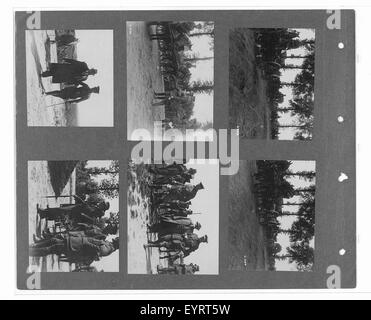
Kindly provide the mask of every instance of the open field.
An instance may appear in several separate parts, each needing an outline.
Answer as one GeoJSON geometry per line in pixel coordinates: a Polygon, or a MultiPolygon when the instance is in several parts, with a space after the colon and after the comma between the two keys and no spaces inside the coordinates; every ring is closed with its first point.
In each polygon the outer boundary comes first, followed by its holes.
{"type": "Polygon", "coordinates": [[[147,226],[152,221],[150,191],[148,187],[148,184],[150,180],[150,175],[143,165],[136,166],[130,164],[128,172],[128,257],[128,274],[150,274],[157,273],[157,265],[166,266],[168,261],[164,260],[160,260],[160,253],[158,248],[151,248],[145,249],[144,245],[148,243],[148,240],[156,240],[155,235],[147,233],[147,226]]]}
{"type": "MultiPolygon", "coordinates": [[[[29,236],[29,244],[33,243],[33,235],[40,235],[42,231],[48,227],[52,227],[54,222],[50,222],[46,223],[45,220],[41,221],[38,217],[36,207],[38,203],[43,209],[48,205],[51,207],[58,206],[63,203],[73,203],[73,197],[45,198],[47,196],[55,196],[54,189],[60,190],[61,195],[67,195],[67,196],[75,194],[75,186],[76,184],[75,171],[70,168],[68,170],[70,173],[68,178],[64,175],[65,179],[58,184],[56,182],[52,183],[51,176],[61,176],[61,170],[57,168],[57,165],[49,166],[48,161],[28,161],[28,196],[29,236]]],[[[56,255],[39,258],[30,258],[30,266],[38,268],[41,271],[55,272],[62,271],[66,272],[70,271],[70,267],[68,263],[59,263],[56,255]]],[[[70,162],[64,162],[72,164],[70,162]]]]}
{"type": "Polygon", "coordinates": [[[264,230],[259,221],[257,213],[256,202],[253,187],[254,180],[253,176],[257,170],[256,161],[240,161],[239,174],[230,177],[229,182],[229,198],[228,202],[229,216],[229,270],[267,270],[268,266],[267,256],[265,242],[265,235],[264,230]]]}
{"type": "Polygon", "coordinates": [[[60,89],[60,84],[53,84],[49,78],[41,78],[41,73],[46,70],[49,63],[58,61],[57,50],[57,45],[49,42],[49,37],[53,39],[55,36],[54,31],[38,30],[27,30],[26,35],[26,66],[27,88],[27,118],[28,126],[60,126],[64,127],[77,125],[77,115],[75,105],[63,103],[63,100],[57,98],[52,96],[47,96],[42,93],[60,89]]]}
{"type": "Polygon", "coordinates": [[[146,22],[127,22],[127,132],[129,140],[139,140],[140,137],[131,137],[132,132],[136,129],[147,129],[153,136],[154,126],[154,121],[164,119],[164,106],[154,107],[152,105],[154,96],[154,92],[164,92],[163,80],[159,68],[159,52],[157,42],[150,40],[147,27],[146,22]]]}
{"type": "Polygon", "coordinates": [[[253,31],[246,29],[236,29],[230,32],[229,47],[229,115],[230,115],[229,124],[230,128],[239,128],[239,133],[241,137],[248,138],[269,139],[270,135],[270,111],[267,99],[266,90],[267,83],[263,78],[262,71],[257,65],[255,55],[255,43],[253,31]]]}

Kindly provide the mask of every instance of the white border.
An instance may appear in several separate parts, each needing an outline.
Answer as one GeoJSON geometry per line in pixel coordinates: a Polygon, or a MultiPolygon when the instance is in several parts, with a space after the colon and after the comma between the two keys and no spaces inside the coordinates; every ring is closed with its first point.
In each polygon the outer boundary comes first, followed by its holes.
{"type": "Polygon", "coordinates": [[[1,126],[2,150],[1,165],[3,176],[1,187],[2,203],[6,203],[2,213],[2,228],[0,232],[1,253],[0,278],[0,299],[59,299],[159,299],[163,300],[174,299],[277,299],[361,299],[371,297],[371,274],[370,270],[371,258],[369,247],[371,243],[371,212],[369,203],[371,150],[369,138],[370,132],[371,106],[369,97],[371,73],[370,61],[371,45],[369,38],[369,23],[371,15],[371,5],[369,0],[361,1],[326,1],[322,0],[300,1],[280,1],[280,6],[277,6],[277,1],[254,1],[250,0],[248,6],[244,0],[237,1],[231,0],[227,2],[215,0],[204,0],[201,7],[198,0],[187,0],[187,6],[175,5],[173,1],[156,0],[157,6],[153,6],[154,1],[126,0],[124,7],[122,0],[106,0],[103,7],[101,0],[91,0],[89,7],[82,6],[74,0],[64,0],[62,5],[56,1],[34,0],[30,9],[29,1],[16,1],[2,0],[1,5],[1,19],[2,41],[1,60],[2,64],[1,81],[2,101],[2,109],[3,121],[1,126]],[[14,47],[13,10],[63,10],[165,10],[178,9],[213,10],[266,9],[356,9],[357,13],[357,157],[358,182],[357,184],[358,228],[358,289],[333,291],[320,290],[232,290],[146,291],[46,291],[28,292],[16,290],[15,227],[15,208],[15,125],[13,67],[14,47]]]}

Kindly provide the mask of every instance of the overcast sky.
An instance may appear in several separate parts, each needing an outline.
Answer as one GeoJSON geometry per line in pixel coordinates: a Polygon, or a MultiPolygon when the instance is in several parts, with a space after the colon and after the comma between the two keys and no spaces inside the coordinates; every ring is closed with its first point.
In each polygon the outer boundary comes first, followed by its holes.
{"type": "MultiPolygon", "coordinates": [[[[316,171],[316,165],[315,161],[292,161],[292,165],[291,165],[289,170],[294,172],[301,171],[316,171]]],[[[300,179],[296,177],[286,179],[296,188],[303,188],[308,187],[313,184],[315,184],[315,179],[311,182],[305,181],[304,179],[300,179]]],[[[296,264],[291,264],[287,261],[289,260],[281,261],[276,260],[276,269],[279,271],[297,271],[296,264]]],[[[287,252],[286,248],[290,246],[289,235],[284,234],[280,234],[277,238],[277,242],[282,246],[282,250],[280,254],[283,255],[287,252]]],[[[282,229],[290,229],[294,221],[297,220],[297,217],[283,217],[279,219],[282,229]]],[[[299,206],[283,206],[283,211],[296,212],[299,206]]],[[[295,197],[288,199],[284,199],[284,202],[294,202],[300,199],[300,197],[295,197]]],[[[312,244],[314,247],[314,242],[312,244]]]]}
{"type": "Polygon", "coordinates": [[[219,162],[213,159],[202,164],[202,160],[195,164],[194,161],[190,161],[186,166],[197,170],[194,180],[190,182],[197,185],[200,181],[204,185],[205,189],[198,192],[195,198],[191,200],[192,203],[191,208],[194,212],[201,213],[200,215],[190,216],[194,223],[199,222],[203,228],[196,232],[199,236],[208,235],[208,244],[202,243],[197,251],[193,252],[190,256],[185,259],[187,264],[192,263],[198,264],[200,267],[200,271],[198,274],[219,274],[219,162]]]}
{"type": "MultiPolygon", "coordinates": [[[[213,122],[213,93],[211,94],[199,94],[195,95],[194,118],[203,123],[208,122],[213,122]]],[[[214,82],[214,59],[210,60],[201,61],[197,62],[196,67],[190,69],[191,73],[191,82],[199,80],[210,80],[214,82]]],[[[190,37],[192,44],[192,53],[194,53],[200,57],[209,57],[214,56],[214,50],[210,48],[211,36],[201,36],[199,37],[190,37]]]]}
{"type": "MultiPolygon", "coordinates": [[[[101,260],[92,264],[94,266],[98,269],[98,271],[104,270],[106,272],[119,272],[119,249],[109,256],[101,258],[101,260]]],[[[110,212],[116,213],[119,212],[119,198],[113,199],[106,199],[110,204],[110,209],[106,211],[105,217],[109,217],[110,212]]],[[[101,167],[108,168],[112,161],[111,160],[107,161],[88,161],[87,167],[101,167]]],[[[99,175],[93,178],[98,182],[106,178],[109,178],[109,175],[99,175]]],[[[108,236],[106,241],[110,241],[114,238],[118,236],[117,235],[113,236],[108,236]]]]}
{"type": "MultiPolygon", "coordinates": [[[[300,69],[290,69],[282,71],[281,82],[294,82],[295,78],[301,71],[300,69]]],[[[280,90],[285,96],[283,103],[279,105],[279,108],[285,108],[289,106],[289,102],[293,97],[292,92],[292,88],[286,86],[280,90]]],[[[284,129],[280,129],[279,140],[292,140],[297,130],[290,128],[286,128],[284,129]]],[[[292,29],[299,32],[299,39],[315,39],[315,29],[292,29]]],[[[292,117],[290,111],[285,113],[280,113],[279,124],[292,124],[296,123],[296,117],[292,117]]],[[[296,49],[287,51],[287,55],[305,55],[306,51],[303,47],[296,49]]],[[[302,65],[304,59],[294,59],[290,58],[285,60],[286,65],[287,64],[302,65]]]]}
{"type": "Polygon", "coordinates": [[[76,37],[80,40],[77,44],[77,60],[86,62],[89,68],[94,68],[98,70],[97,74],[89,77],[85,83],[91,87],[100,86],[100,94],[92,93],[89,99],[78,104],[77,106],[78,122],[78,126],[109,127],[113,126],[113,49],[113,30],[76,30],[76,37]]]}

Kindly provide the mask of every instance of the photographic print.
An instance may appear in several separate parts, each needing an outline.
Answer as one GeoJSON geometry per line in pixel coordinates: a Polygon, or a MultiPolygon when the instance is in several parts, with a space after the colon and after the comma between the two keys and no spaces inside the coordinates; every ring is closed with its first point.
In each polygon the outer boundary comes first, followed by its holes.
{"type": "Polygon", "coordinates": [[[167,274],[171,275],[198,274],[219,274],[219,200],[219,162],[215,160],[193,160],[187,163],[177,162],[169,164],[135,164],[132,160],[129,164],[128,182],[128,274],[167,274]]]}
{"type": "Polygon", "coordinates": [[[239,165],[239,174],[229,177],[229,198],[228,202],[229,210],[229,270],[262,271],[312,271],[314,262],[314,251],[316,170],[314,161],[270,161],[264,160],[254,161],[240,160],[239,165]]]}
{"type": "Polygon", "coordinates": [[[27,82],[27,118],[28,126],[73,127],[113,127],[113,30],[26,30],[26,60],[27,82]]]}
{"type": "Polygon", "coordinates": [[[28,161],[29,217],[29,263],[33,270],[37,269],[41,272],[119,272],[119,165],[118,161],[28,161]]]}
{"type": "Polygon", "coordinates": [[[313,136],[314,115],[315,45],[315,29],[291,29],[287,28],[263,29],[236,28],[230,31],[229,38],[229,100],[230,128],[238,128],[240,137],[250,139],[303,140],[311,140],[313,136]]]}
{"type": "MultiPolygon", "coordinates": [[[[126,23],[127,29],[127,134],[129,140],[161,140],[165,130],[178,129],[178,136],[184,136],[188,139],[192,139],[198,133],[186,133],[187,129],[206,131],[213,127],[213,98],[214,76],[214,23],[205,21],[158,21],[154,22],[132,21],[126,23]]],[[[172,140],[165,137],[163,140],[172,140]]]]}

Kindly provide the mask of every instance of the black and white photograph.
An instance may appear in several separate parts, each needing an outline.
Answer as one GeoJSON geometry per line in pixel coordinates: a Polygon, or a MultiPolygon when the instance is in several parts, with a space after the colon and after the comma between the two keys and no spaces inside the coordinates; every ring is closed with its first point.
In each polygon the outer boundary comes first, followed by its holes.
{"type": "Polygon", "coordinates": [[[113,30],[26,30],[27,113],[27,126],[68,127],[113,127],[113,30]]]}
{"type": "Polygon", "coordinates": [[[178,129],[175,139],[192,140],[197,133],[189,131],[199,130],[210,134],[210,140],[213,135],[207,131],[213,127],[213,99],[214,77],[214,23],[209,21],[130,21],[126,23],[127,37],[127,135],[129,140],[172,140],[162,136],[165,130],[178,129]]]}
{"type": "Polygon", "coordinates": [[[316,167],[315,161],[281,161],[261,160],[255,161],[239,160],[239,173],[229,177],[229,197],[228,201],[229,213],[229,239],[228,243],[229,249],[229,270],[248,271],[313,271],[314,259],[316,167]]]}
{"type": "Polygon", "coordinates": [[[167,164],[149,164],[129,162],[128,176],[128,274],[182,275],[219,274],[219,160],[191,160],[187,163],[179,161],[167,164]]]}
{"type": "Polygon", "coordinates": [[[29,253],[29,264],[33,271],[46,272],[119,272],[119,161],[28,161],[28,167],[29,253]]]}
{"type": "Polygon", "coordinates": [[[241,138],[252,139],[281,140],[312,140],[313,136],[314,120],[315,51],[315,29],[295,29],[285,28],[259,29],[237,28],[229,31],[229,125],[231,129],[238,129],[238,133],[241,138]]]}

